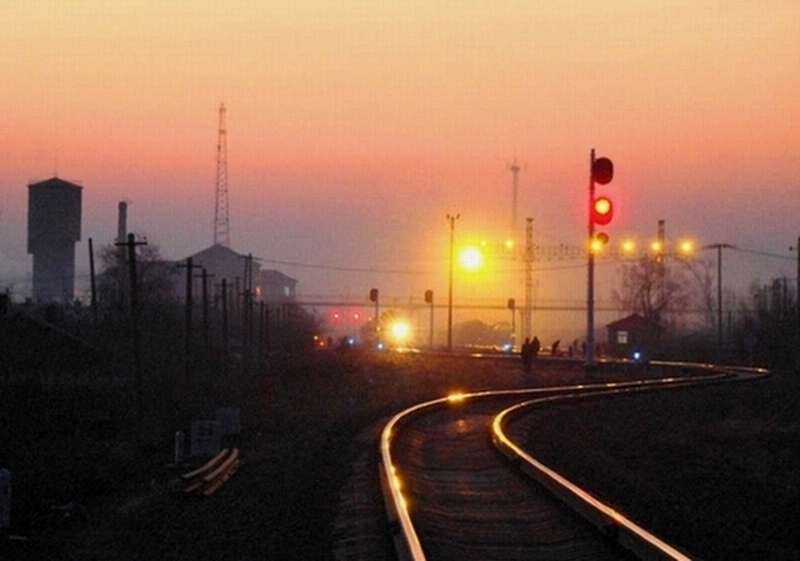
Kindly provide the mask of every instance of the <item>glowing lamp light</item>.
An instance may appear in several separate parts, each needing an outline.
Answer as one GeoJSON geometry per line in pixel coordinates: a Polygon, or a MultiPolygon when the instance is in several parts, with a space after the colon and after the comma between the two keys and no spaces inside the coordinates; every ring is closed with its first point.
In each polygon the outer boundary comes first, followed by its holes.
{"type": "Polygon", "coordinates": [[[476,271],[482,268],[484,261],[483,252],[477,247],[469,247],[462,250],[459,256],[459,262],[462,268],[468,271],[476,271]]]}
{"type": "Polygon", "coordinates": [[[405,343],[409,339],[411,332],[411,326],[407,322],[403,321],[396,321],[391,325],[390,329],[390,333],[393,339],[399,344],[405,343]]]}
{"type": "Polygon", "coordinates": [[[636,249],[636,245],[634,241],[630,240],[624,240],[621,247],[623,253],[629,255],[634,253],[636,249]]]}

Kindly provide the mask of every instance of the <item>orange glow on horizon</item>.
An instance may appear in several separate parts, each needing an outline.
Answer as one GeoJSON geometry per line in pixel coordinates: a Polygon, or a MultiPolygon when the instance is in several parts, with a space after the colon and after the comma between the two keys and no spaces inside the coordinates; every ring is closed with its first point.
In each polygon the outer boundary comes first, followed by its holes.
{"type": "MultiPolygon", "coordinates": [[[[131,200],[131,227],[145,232],[167,258],[178,259],[203,248],[211,238],[219,103],[226,104],[232,241],[239,251],[303,266],[280,265],[310,294],[361,294],[365,287],[381,284],[382,294],[417,297],[430,287],[440,303],[447,290],[447,212],[462,213],[455,233],[457,248],[476,239],[492,239],[481,274],[456,278],[455,298],[458,302],[521,300],[520,264],[499,253],[512,228],[512,185],[507,163],[516,157],[520,164],[515,240],[520,255],[526,216],[533,219],[533,245],[586,247],[586,168],[591,148],[614,160],[616,177],[601,193],[613,200],[615,216],[607,231],[615,246],[626,231],[644,241],[663,212],[671,231],[697,233],[697,239],[735,242],[733,234],[778,241],[797,212],[800,92],[800,3],[786,1],[707,3],[677,0],[668,4],[611,0],[604,2],[507,2],[454,4],[437,0],[386,3],[357,0],[259,3],[247,0],[178,2],[39,1],[15,3],[0,23],[0,86],[6,110],[0,145],[5,162],[0,240],[7,285],[21,285],[31,268],[25,245],[26,183],[56,175],[85,185],[84,239],[78,249],[79,270],[87,270],[85,240],[113,238],[118,200],[131,200]],[[726,219],[704,221],[701,211],[715,204],[726,219]],[[359,272],[308,269],[325,264],[359,272]]],[[[581,292],[575,271],[542,265],[535,298],[560,300],[581,292]]]]}

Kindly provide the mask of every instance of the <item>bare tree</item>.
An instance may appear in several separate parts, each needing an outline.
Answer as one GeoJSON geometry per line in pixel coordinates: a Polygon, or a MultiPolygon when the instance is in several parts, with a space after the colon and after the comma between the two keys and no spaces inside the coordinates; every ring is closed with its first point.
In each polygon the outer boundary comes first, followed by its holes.
{"type": "Polygon", "coordinates": [[[620,290],[613,290],[612,297],[624,311],[638,313],[648,320],[671,330],[684,330],[691,325],[691,317],[702,311],[706,323],[713,320],[713,294],[711,289],[712,283],[708,263],[680,258],[673,258],[668,261],[650,256],[644,256],[633,262],[624,264],[620,268],[621,283],[620,290]]]}
{"type": "MultiPolygon", "coordinates": [[[[165,303],[174,301],[174,282],[178,273],[175,263],[163,259],[158,245],[149,243],[136,247],[137,280],[139,287],[140,303],[165,303]]],[[[104,306],[125,308],[130,293],[127,250],[113,244],[108,244],[100,248],[98,256],[102,271],[98,280],[98,301],[104,306]]]]}
{"type": "Polygon", "coordinates": [[[705,260],[680,258],[675,260],[677,265],[681,266],[689,276],[693,290],[693,304],[702,314],[704,325],[709,328],[713,327],[715,323],[715,315],[716,301],[714,285],[714,279],[712,274],[713,264],[710,260],[705,260]]]}

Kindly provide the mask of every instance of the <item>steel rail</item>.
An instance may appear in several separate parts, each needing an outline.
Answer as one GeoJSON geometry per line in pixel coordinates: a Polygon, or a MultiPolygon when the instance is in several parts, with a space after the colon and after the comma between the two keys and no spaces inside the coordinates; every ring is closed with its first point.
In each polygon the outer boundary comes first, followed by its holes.
{"type": "MultiPolygon", "coordinates": [[[[529,409],[552,403],[616,395],[655,389],[651,387],[615,386],[609,383],[609,389],[602,391],[551,396],[518,403],[500,412],[494,419],[492,425],[492,438],[495,445],[504,455],[520,463],[520,469],[548,489],[571,508],[601,530],[614,537],[616,542],[643,560],[656,559],[673,559],[681,561],[692,560],[689,555],[654,535],[541,462],[537,460],[511,439],[504,430],[513,417],[529,409]]],[[[734,379],[748,379],[769,374],[768,370],[756,368],[713,366],[707,369],[717,373],[700,377],[662,380],[674,387],[688,387],[734,379]]],[[[681,363],[681,367],[691,366],[691,363],[681,363]]],[[[672,367],[677,363],[661,363],[672,367]]]]}
{"type": "MultiPolygon", "coordinates": [[[[393,531],[393,537],[398,555],[401,560],[425,561],[426,558],[416,531],[411,521],[407,500],[403,493],[403,484],[392,457],[391,448],[393,437],[400,424],[422,410],[474,398],[505,395],[524,395],[559,390],[551,388],[529,389],[460,393],[420,403],[397,413],[383,428],[380,440],[381,463],[379,471],[387,516],[393,531]]],[[[571,386],[572,390],[577,386],[571,386]]]]}
{"type": "MultiPolygon", "coordinates": [[[[532,401],[552,400],[558,397],[583,398],[608,393],[618,393],[626,389],[655,389],[660,387],[714,382],[731,375],[728,371],[748,372],[752,375],[769,374],[765,369],[730,367],[724,370],[716,365],[682,362],[650,361],[653,365],[691,369],[710,372],[705,375],[694,377],[672,377],[607,383],[577,384],[566,386],[509,390],[492,390],[456,394],[420,403],[401,411],[392,417],[382,430],[380,440],[381,463],[379,472],[387,516],[391,527],[396,550],[401,561],[426,561],[426,556],[410,516],[409,503],[404,494],[402,480],[393,460],[391,450],[393,438],[400,425],[407,419],[423,410],[469,399],[544,394],[558,394],[550,397],[532,401]]],[[[514,450],[516,446],[509,440],[507,450],[514,450]]]]}

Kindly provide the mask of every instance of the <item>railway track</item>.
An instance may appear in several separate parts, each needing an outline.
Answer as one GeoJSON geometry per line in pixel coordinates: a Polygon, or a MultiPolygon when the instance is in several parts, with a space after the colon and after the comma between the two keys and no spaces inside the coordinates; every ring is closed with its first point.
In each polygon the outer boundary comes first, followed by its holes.
{"type": "Polygon", "coordinates": [[[408,560],[532,559],[690,559],[676,544],[667,544],[530,456],[519,443],[525,431],[524,412],[551,403],[710,383],[762,375],[764,370],[722,369],[707,365],[668,365],[703,371],[701,375],[642,380],[623,383],[577,385],[568,387],[474,393],[451,396],[423,403],[397,414],[383,429],[381,440],[381,475],[386,507],[399,557],[408,560]]]}

